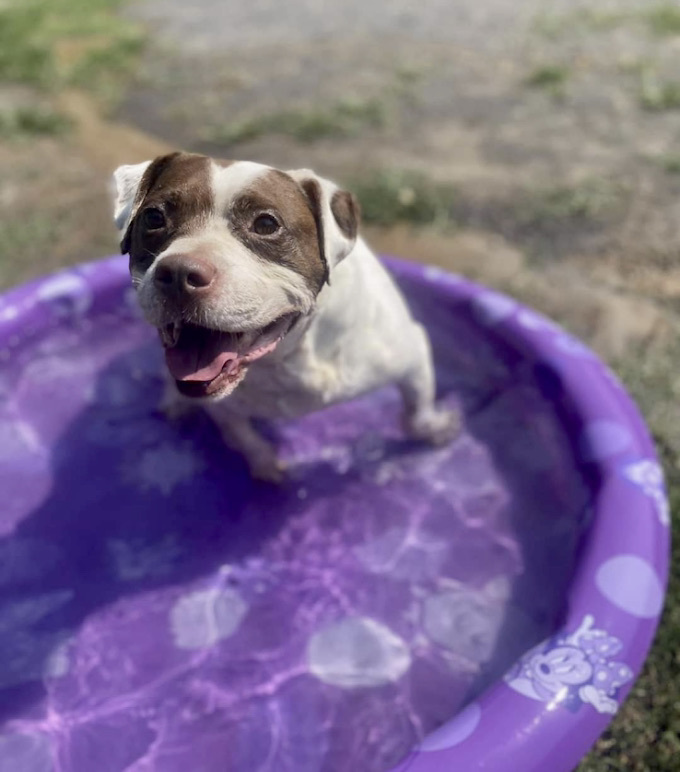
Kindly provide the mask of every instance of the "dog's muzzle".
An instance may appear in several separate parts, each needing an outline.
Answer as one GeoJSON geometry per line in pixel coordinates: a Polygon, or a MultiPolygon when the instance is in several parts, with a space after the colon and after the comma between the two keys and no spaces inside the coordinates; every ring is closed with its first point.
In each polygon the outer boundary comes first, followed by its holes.
{"type": "Polygon", "coordinates": [[[210,293],[216,283],[218,272],[212,263],[202,258],[177,254],[164,257],[154,269],[153,282],[154,286],[171,308],[177,312],[181,313],[205,299],[210,293]]]}

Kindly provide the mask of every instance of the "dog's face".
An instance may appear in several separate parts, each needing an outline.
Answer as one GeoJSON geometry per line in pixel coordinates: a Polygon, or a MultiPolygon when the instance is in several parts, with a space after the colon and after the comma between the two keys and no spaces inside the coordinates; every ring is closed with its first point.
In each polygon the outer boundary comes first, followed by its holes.
{"type": "Polygon", "coordinates": [[[312,312],[318,295],[339,262],[352,250],[356,237],[359,211],[353,196],[307,170],[284,172],[251,162],[218,162],[201,155],[174,153],[141,164],[120,167],[115,173],[115,221],[122,234],[121,251],[130,256],[130,271],[144,315],[158,330],[165,349],[167,366],[185,396],[218,398],[231,393],[243,378],[250,363],[272,352],[299,318],[312,312]]]}

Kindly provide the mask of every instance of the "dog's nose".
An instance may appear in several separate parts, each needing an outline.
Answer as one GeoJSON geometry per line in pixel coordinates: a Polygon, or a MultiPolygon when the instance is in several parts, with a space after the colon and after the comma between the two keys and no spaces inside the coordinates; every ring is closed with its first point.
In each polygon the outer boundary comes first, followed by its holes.
{"type": "Polygon", "coordinates": [[[166,294],[195,296],[205,292],[210,289],[217,275],[217,270],[211,263],[204,259],[185,255],[171,255],[162,259],[156,268],[154,274],[154,282],[158,289],[166,294]]]}

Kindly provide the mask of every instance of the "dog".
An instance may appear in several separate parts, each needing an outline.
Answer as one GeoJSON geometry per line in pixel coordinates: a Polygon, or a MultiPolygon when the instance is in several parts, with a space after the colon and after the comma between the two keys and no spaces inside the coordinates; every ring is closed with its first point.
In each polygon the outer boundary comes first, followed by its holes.
{"type": "Polygon", "coordinates": [[[402,395],[404,429],[411,438],[440,446],[454,438],[460,429],[458,413],[435,405],[435,376],[429,339],[423,327],[414,320],[398,287],[358,233],[359,206],[353,195],[307,169],[286,172],[250,161],[218,161],[203,155],[175,152],[143,163],[121,166],[113,173],[114,220],[121,236],[121,252],[128,255],[131,278],[145,319],[159,331],[170,377],[166,407],[199,400],[217,423],[227,444],[243,454],[254,477],[280,483],[286,472],[273,447],[253,426],[253,419],[291,419],[394,383],[402,395]]]}

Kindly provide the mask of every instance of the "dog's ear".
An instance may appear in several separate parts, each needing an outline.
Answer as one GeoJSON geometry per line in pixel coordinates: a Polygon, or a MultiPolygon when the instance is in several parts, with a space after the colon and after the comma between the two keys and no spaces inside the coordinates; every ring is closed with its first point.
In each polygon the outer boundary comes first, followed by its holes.
{"type": "Polygon", "coordinates": [[[120,166],[114,172],[111,187],[111,191],[114,204],[114,222],[121,234],[121,251],[124,255],[129,251],[130,243],[130,226],[142,197],[138,195],[143,177],[152,162],[146,161],[138,164],[120,166]]]}
{"type": "Polygon", "coordinates": [[[327,272],[331,270],[350,253],[356,241],[360,217],[360,208],[357,200],[350,192],[341,189],[330,181],[320,177],[310,170],[303,169],[287,172],[291,177],[298,182],[306,197],[316,221],[321,255],[327,266],[327,272]]]}

